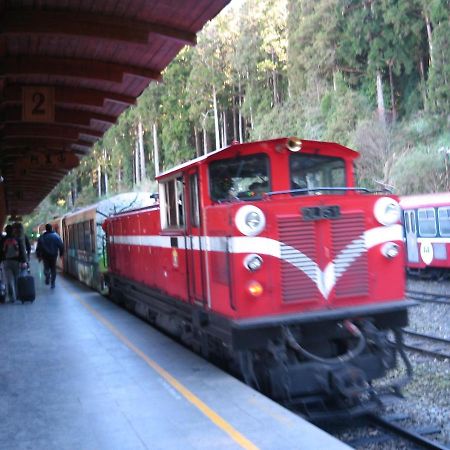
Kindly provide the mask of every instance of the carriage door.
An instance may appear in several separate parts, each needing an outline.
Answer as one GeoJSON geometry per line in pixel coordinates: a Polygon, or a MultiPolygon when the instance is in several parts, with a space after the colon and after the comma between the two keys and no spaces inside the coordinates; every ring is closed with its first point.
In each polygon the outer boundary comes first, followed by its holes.
{"type": "Polygon", "coordinates": [[[203,304],[205,303],[203,250],[204,242],[202,239],[202,232],[200,212],[200,197],[198,171],[187,174],[186,193],[186,198],[188,199],[187,210],[187,234],[186,238],[187,258],[189,297],[192,302],[203,304]]]}
{"type": "Polygon", "coordinates": [[[408,262],[413,263],[419,262],[418,246],[417,239],[416,214],[415,210],[408,210],[404,212],[404,217],[405,231],[407,246],[407,254],[408,262]]]}

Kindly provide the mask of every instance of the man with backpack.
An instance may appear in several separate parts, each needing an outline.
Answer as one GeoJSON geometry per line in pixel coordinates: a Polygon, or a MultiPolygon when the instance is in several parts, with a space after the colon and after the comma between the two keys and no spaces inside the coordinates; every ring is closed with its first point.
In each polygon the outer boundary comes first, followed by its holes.
{"type": "Polygon", "coordinates": [[[55,288],[56,270],[56,263],[58,256],[62,257],[64,253],[64,246],[60,237],[53,229],[51,224],[46,224],[45,228],[46,230],[44,234],[39,237],[36,250],[36,254],[39,261],[43,259],[44,266],[45,284],[49,284],[51,281],[51,289],[55,288]]]}
{"type": "Polygon", "coordinates": [[[13,232],[13,228],[10,224],[5,227],[5,235],[0,242],[0,258],[3,263],[3,267],[5,272],[6,282],[6,288],[10,302],[15,302],[17,298],[17,282],[21,268],[26,262],[26,255],[22,249],[19,241],[13,232]]]}

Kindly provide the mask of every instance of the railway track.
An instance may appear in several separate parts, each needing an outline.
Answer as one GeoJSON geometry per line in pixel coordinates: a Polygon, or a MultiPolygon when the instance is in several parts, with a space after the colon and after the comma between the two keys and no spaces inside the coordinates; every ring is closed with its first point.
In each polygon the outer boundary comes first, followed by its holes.
{"type": "Polygon", "coordinates": [[[428,302],[446,305],[450,305],[450,295],[436,294],[413,290],[407,290],[406,295],[408,299],[415,300],[422,302],[428,302]]]}
{"type": "Polygon", "coordinates": [[[416,332],[411,330],[403,330],[403,334],[407,338],[404,343],[404,347],[410,350],[443,359],[450,359],[450,339],[443,338],[425,334],[416,332]]]}
{"type": "Polygon", "coordinates": [[[392,448],[424,449],[443,450],[450,450],[449,446],[429,439],[426,436],[440,433],[441,428],[433,425],[420,428],[413,428],[400,425],[398,422],[409,418],[405,415],[389,417],[385,417],[375,414],[366,415],[361,425],[370,428],[370,432],[367,432],[365,436],[345,442],[349,445],[359,449],[372,447],[374,445],[379,445],[388,442],[390,446],[396,445],[392,448]],[[408,447],[400,446],[406,444],[408,447]]]}

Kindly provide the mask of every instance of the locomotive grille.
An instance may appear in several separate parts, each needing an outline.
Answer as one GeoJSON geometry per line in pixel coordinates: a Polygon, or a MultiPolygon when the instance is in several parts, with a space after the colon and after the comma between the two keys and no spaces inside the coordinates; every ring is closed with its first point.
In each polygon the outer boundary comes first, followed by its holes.
{"type": "Polygon", "coordinates": [[[316,270],[313,262],[316,261],[316,243],[315,222],[304,222],[300,217],[289,217],[285,218],[278,218],[278,226],[281,245],[281,267],[282,297],[284,302],[305,301],[317,300],[320,295],[315,284],[304,272],[300,271],[297,267],[301,266],[313,279],[316,279],[316,270]]]}
{"type": "Polygon", "coordinates": [[[368,258],[364,239],[362,236],[365,230],[364,214],[360,213],[343,214],[340,219],[331,221],[332,245],[333,260],[353,241],[352,245],[344,251],[344,255],[335,262],[335,273],[338,279],[335,289],[335,294],[337,298],[368,295],[369,289],[368,258]]]}

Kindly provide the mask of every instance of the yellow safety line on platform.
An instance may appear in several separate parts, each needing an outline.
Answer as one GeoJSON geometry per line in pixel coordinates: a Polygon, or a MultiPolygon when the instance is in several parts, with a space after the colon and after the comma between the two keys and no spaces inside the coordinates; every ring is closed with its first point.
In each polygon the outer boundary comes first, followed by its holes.
{"type": "Polygon", "coordinates": [[[244,449],[252,450],[256,450],[259,448],[246,438],[231,425],[214,411],[169,373],[137,347],[118,330],[105,318],[91,306],[82,299],[76,292],[70,291],[69,293],[117,337],[130,349],[139,356],[174,388],[196,407],[209,419],[226,433],[244,449]]]}

